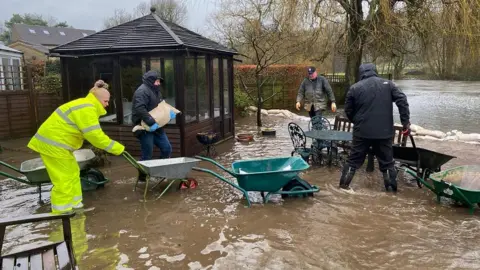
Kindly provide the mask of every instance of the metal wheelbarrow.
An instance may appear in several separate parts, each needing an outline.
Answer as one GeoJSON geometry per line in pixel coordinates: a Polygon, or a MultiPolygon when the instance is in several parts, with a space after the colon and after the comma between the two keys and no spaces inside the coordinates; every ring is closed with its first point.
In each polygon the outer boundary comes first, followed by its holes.
{"type": "Polygon", "coordinates": [[[303,197],[310,196],[319,191],[318,187],[310,184],[298,176],[299,173],[309,168],[309,164],[304,161],[301,157],[280,157],[246,160],[233,162],[231,171],[212,159],[196,156],[197,159],[203,160],[213,164],[237,179],[238,185],[227,179],[217,173],[207,169],[194,167],[193,170],[204,172],[212,175],[220,180],[241,191],[246,199],[249,207],[251,206],[248,191],[252,191],[261,192],[264,203],[268,203],[269,197],[273,194],[281,194],[283,198],[291,196],[299,196],[303,197]],[[266,196],[263,194],[267,192],[266,196]]]}
{"type": "Polygon", "coordinates": [[[426,149],[416,147],[414,140],[412,135],[408,135],[411,141],[413,147],[409,147],[394,145],[393,148],[393,157],[395,161],[399,163],[398,169],[402,168],[407,168],[416,173],[417,184],[420,189],[422,187],[421,182],[419,178],[428,179],[430,174],[432,173],[441,171],[441,166],[456,157],[449,155],[433,151],[426,149]]]}
{"type": "MultiPolygon", "coordinates": [[[[51,184],[51,181],[41,158],[35,158],[22,162],[19,168],[18,168],[0,160],[0,164],[18,173],[23,175],[25,179],[17,177],[5,172],[0,171],[0,175],[25,184],[38,187],[39,199],[39,203],[43,204],[41,197],[41,186],[45,184],[51,184]]],[[[94,152],[89,149],[80,149],[73,152],[80,169],[80,176],[83,191],[90,191],[102,186],[109,181],[100,171],[93,168],[88,168],[91,161],[95,156],[94,152]]]]}
{"type": "Polygon", "coordinates": [[[480,205],[480,166],[476,165],[468,165],[466,166],[461,166],[432,174],[428,177],[432,182],[432,186],[428,183],[427,178],[420,177],[413,171],[406,169],[406,172],[417,178],[420,182],[437,195],[437,202],[440,202],[442,196],[443,197],[449,198],[458,203],[462,203],[469,207],[470,213],[473,214],[475,204],[480,205]]]}
{"type": "Polygon", "coordinates": [[[126,151],[122,154],[126,160],[139,171],[139,176],[136,181],[134,191],[136,191],[140,177],[145,176],[145,185],[143,198],[145,202],[149,183],[152,176],[161,179],[149,190],[152,190],[164,181],[168,180],[170,183],[155,200],[160,199],[164,194],[176,181],[180,181],[180,185],[183,183],[189,183],[193,182],[197,185],[199,184],[193,179],[187,179],[187,175],[200,160],[192,158],[186,157],[162,159],[158,159],[142,161],[137,161],[126,151]]]}

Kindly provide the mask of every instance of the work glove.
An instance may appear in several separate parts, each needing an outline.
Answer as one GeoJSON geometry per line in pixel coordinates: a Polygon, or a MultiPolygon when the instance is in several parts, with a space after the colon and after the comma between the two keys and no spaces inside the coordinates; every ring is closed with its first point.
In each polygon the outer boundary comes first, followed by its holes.
{"type": "Polygon", "coordinates": [[[175,119],[176,117],[175,111],[174,113],[173,110],[170,110],[170,119],[175,119]]]}
{"type": "Polygon", "coordinates": [[[334,102],[332,102],[331,107],[332,112],[336,112],[337,106],[336,108],[336,103],[334,102]]]}
{"type": "Polygon", "coordinates": [[[301,105],[300,102],[297,102],[296,105],[296,109],[299,110],[300,110],[301,105]]]}
{"type": "Polygon", "coordinates": [[[159,125],[156,123],[151,126],[150,127],[150,132],[153,132],[159,128],[159,125]]]}
{"type": "Polygon", "coordinates": [[[403,126],[402,134],[405,136],[409,136],[411,132],[410,125],[410,123],[407,123],[407,124],[403,126]]]}

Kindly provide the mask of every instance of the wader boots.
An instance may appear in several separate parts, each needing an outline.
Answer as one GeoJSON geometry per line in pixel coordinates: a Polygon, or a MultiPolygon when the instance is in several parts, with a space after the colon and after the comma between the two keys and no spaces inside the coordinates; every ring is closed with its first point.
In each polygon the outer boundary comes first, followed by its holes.
{"type": "Polygon", "coordinates": [[[340,180],[339,186],[340,188],[349,190],[350,188],[349,186],[355,174],[355,169],[347,165],[346,164],[343,168],[342,173],[340,180]]]}
{"type": "Polygon", "coordinates": [[[385,188],[388,193],[389,190],[389,188],[390,186],[393,192],[397,192],[397,179],[396,181],[397,175],[397,171],[393,168],[391,168],[384,172],[383,173],[384,182],[385,188]]]}

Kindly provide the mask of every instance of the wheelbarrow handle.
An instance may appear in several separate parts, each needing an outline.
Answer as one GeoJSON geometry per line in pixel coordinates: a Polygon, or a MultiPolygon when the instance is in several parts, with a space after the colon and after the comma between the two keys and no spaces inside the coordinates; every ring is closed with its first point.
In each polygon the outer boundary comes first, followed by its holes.
{"type": "Polygon", "coordinates": [[[19,173],[23,173],[20,171],[21,170],[5,162],[1,161],[0,160],[0,165],[2,165],[10,169],[19,173]]]}
{"type": "Polygon", "coordinates": [[[416,145],[413,137],[410,133],[409,136],[411,142],[414,149],[416,149],[416,145]]]}
{"type": "Polygon", "coordinates": [[[221,165],[221,164],[212,159],[200,156],[195,156],[195,158],[205,161],[209,162],[215,165],[221,169],[225,171],[231,175],[235,177],[237,177],[237,174],[221,165]]]}
{"type": "Polygon", "coordinates": [[[224,177],[218,174],[217,173],[207,169],[195,167],[193,167],[192,170],[197,171],[198,171],[210,174],[214,176],[223,182],[237,189],[242,192],[245,197],[246,197],[249,208],[251,206],[250,199],[247,191],[234,183],[230,181],[224,177]]]}
{"type": "Polygon", "coordinates": [[[125,150],[122,154],[123,157],[134,167],[142,173],[146,175],[148,175],[148,174],[142,166],[126,151],[125,150]]]}

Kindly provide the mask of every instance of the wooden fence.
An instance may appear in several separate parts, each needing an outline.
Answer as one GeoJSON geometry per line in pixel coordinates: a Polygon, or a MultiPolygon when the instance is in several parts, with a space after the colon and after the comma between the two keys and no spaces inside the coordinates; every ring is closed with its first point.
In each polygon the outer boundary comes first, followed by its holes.
{"type": "Polygon", "coordinates": [[[37,129],[61,103],[61,97],[55,94],[43,93],[36,91],[34,85],[30,66],[26,66],[10,65],[11,66],[2,65],[0,68],[0,140],[25,137],[31,136],[35,133],[37,129]]]}
{"type": "MultiPolygon", "coordinates": [[[[262,98],[267,99],[263,105],[263,109],[294,109],[294,107],[300,83],[285,83],[281,81],[274,82],[267,82],[262,87],[262,98]]],[[[343,104],[345,95],[346,85],[346,80],[344,75],[323,75],[328,81],[331,86],[338,104],[343,104]]],[[[255,95],[256,92],[251,90],[256,88],[256,83],[249,83],[245,85],[255,95]]],[[[391,80],[391,74],[379,74],[379,76],[391,80]]]]}

